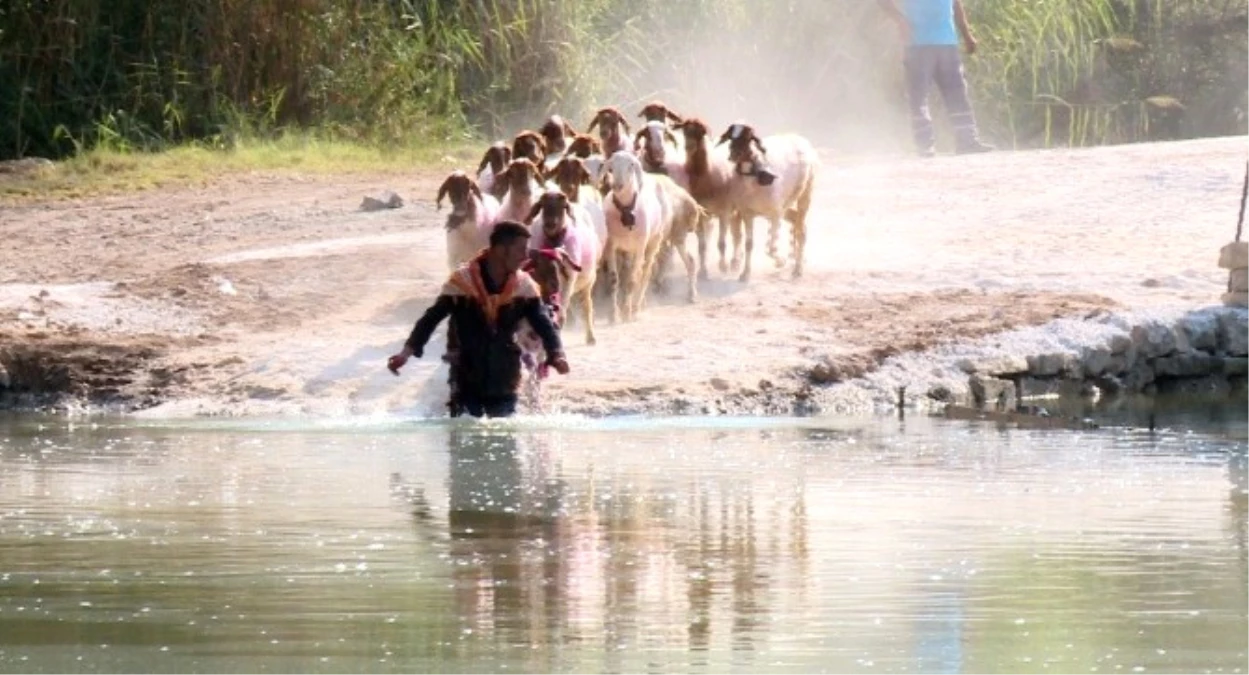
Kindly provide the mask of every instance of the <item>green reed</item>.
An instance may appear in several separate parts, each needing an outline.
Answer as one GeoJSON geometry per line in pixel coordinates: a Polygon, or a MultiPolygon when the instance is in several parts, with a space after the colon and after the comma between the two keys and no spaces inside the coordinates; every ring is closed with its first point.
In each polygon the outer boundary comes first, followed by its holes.
{"type": "MultiPolygon", "coordinates": [[[[743,117],[769,130],[798,130],[828,144],[906,144],[906,118],[897,35],[871,0],[200,0],[0,0],[0,159],[29,155],[64,157],[96,146],[124,152],[158,150],[192,141],[211,148],[233,148],[243,139],[280,138],[288,129],[386,148],[507,136],[555,111],[581,128],[599,105],[618,105],[632,115],[644,100],[657,97],[719,125],[743,117]]],[[[990,139],[1018,147],[1091,144],[1246,132],[1247,0],[966,0],[981,52],[965,61],[978,115],[990,139]]]]}

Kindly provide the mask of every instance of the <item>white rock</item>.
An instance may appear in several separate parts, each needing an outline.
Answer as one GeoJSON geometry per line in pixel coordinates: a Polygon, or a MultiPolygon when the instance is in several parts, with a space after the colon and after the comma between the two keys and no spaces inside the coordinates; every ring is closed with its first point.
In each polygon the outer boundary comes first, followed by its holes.
{"type": "Polygon", "coordinates": [[[1084,374],[1088,377],[1095,377],[1105,373],[1113,366],[1115,357],[1109,348],[1099,347],[1085,348],[1082,354],[1081,359],[1084,374]]]}
{"type": "Polygon", "coordinates": [[[1181,349],[1181,351],[1193,350],[1211,352],[1218,348],[1219,314],[1212,312],[1202,312],[1190,315],[1178,322],[1176,328],[1177,342],[1184,342],[1187,349],[1181,349]]]}
{"type": "Polygon", "coordinates": [[[1028,369],[1029,373],[1038,377],[1051,377],[1073,370],[1077,362],[1075,355],[1068,353],[1050,353],[1030,356],[1027,357],[1028,369]]]}
{"type": "Polygon", "coordinates": [[[1219,348],[1231,356],[1246,356],[1249,352],[1249,313],[1242,311],[1227,311],[1219,316],[1219,348]]]}
{"type": "Polygon", "coordinates": [[[1131,333],[1132,339],[1138,349],[1138,358],[1148,359],[1166,355],[1176,350],[1176,337],[1174,331],[1168,326],[1160,322],[1153,321],[1133,327],[1131,333]]]}

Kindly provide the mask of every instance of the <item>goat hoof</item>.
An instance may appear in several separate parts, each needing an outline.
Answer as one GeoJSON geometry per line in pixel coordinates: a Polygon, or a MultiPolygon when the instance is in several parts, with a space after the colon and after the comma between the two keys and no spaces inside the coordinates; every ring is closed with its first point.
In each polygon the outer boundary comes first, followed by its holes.
{"type": "Polygon", "coordinates": [[[749,281],[751,275],[749,270],[743,272],[739,277],[739,281],[744,283],[749,281]]]}
{"type": "Polygon", "coordinates": [[[594,335],[587,335],[586,340],[586,344],[590,346],[596,345],[597,341],[594,335]]]}
{"type": "Polygon", "coordinates": [[[719,269],[722,274],[727,274],[730,269],[729,263],[722,259],[719,263],[719,269]]]}

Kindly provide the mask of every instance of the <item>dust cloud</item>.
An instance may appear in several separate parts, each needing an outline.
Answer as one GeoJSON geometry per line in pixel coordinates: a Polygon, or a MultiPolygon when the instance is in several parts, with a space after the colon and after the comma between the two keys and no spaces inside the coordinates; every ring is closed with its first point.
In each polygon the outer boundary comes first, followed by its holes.
{"type": "Polygon", "coordinates": [[[799,133],[819,147],[843,156],[908,153],[911,145],[902,68],[902,45],[897,31],[874,0],[826,1],[769,2],[745,7],[750,16],[718,16],[719,26],[667,26],[663,16],[648,17],[645,34],[667,48],[660,54],[647,55],[651,65],[626,88],[605,87],[609,100],[588,102],[587,109],[614,104],[631,116],[650,99],[660,99],[682,115],[703,118],[717,134],[736,120],[750,123],[762,134],[799,133]]]}

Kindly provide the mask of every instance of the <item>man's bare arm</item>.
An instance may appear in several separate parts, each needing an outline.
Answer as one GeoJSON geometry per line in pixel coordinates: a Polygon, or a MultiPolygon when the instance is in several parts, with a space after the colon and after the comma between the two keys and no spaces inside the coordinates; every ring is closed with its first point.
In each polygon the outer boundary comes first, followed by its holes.
{"type": "Polygon", "coordinates": [[[961,0],[954,0],[954,12],[956,25],[964,44],[968,54],[974,54],[977,47],[977,43],[968,22],[965,9],[961,0]]]}

